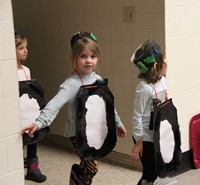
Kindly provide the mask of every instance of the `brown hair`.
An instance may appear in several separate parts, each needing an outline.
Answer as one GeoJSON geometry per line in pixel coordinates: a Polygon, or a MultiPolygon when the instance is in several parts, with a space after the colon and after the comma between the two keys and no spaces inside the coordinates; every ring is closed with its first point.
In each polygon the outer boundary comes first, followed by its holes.
{"type": "MultiPolygon", "coordinates": [[[[155,83],[159,81],[163,75],[165,75],[167,65],[165,61],[165,53],[164,49],[161,49],[161,50],[160,54],[156,55],[155,54],[156,63],[145,73],[139,73],[138,78],[144,79],[147,83],[155,83]]],[[[139,49],[136,53],[136,59],[138,55],[139,56],[140,56],[146,47],[144,45],[144,48],[139,49]]]]}
{"type": "Polygon", "coordinates": [[[99,62],[100,60],[101,62],[102,56],[102,55],[100,47],[97,43],[97,42],[89,38],[85,37],[80,39],[75,42],[72,48],[71,57],[72,64],[73,68],[77,68],[77,59],[81,52],[85,49],[87,49],[94,53],[97,57],[99,62]]]}

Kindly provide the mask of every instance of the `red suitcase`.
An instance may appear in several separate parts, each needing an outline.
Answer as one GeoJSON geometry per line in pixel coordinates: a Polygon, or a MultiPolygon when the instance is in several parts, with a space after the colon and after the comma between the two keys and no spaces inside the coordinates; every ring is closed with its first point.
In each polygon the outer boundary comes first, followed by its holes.
{"type": "Polygon", "coordinates": [[[200,168],[200,113],[192,117],[192,118],[190,122],[190,141],[193,157],[194,167],[196,168],[200,168]]]}

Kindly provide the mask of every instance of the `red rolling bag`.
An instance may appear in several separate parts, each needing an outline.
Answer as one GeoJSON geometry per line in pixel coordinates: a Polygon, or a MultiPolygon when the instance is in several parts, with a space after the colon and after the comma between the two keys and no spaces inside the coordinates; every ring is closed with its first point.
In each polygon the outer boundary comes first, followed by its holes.
{"type": "Polygon", "coordinates": [[[192,118],[190,122],[190,141],[193,157],[194,167],[196,168],[200,168],[200,113],[192,117],[192,118]]]}

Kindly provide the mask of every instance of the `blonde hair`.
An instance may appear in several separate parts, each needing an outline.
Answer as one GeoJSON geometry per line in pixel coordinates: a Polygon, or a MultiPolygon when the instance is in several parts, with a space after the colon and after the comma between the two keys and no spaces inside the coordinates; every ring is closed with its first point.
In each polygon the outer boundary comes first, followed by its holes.
{"type": "Polygon", "coordinates": [[[71,58],[73,69],[77,69],[77,61],[78,57],[83,50],[87,49],[89,50],[97,56],[98,60],[98,62],[100,62],[102,58],[102,55],[100,47],[97,43],[97,42],[89,38],[85,37],[83,37],[76,41],[73,45],[71,54],[71,58]]]}
{"type": "Polygon", "coordinates": [[[22,43],[27,42],[28,45],[27,37],[26,39],[26,37],[19,34],[15,34],[15,46],[17,47],[22,44],[22,43]]]}

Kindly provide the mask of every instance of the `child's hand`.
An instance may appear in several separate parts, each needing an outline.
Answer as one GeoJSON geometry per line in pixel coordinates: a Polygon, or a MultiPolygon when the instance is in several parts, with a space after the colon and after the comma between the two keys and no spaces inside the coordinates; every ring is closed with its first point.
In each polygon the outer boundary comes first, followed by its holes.
{"type": "Polygon", "coordinates": [[[125,137],[127,132],[125,127],[124,126],[123,124],[121,127],[117,128],[117,130],[118,136],[122,138],[125,137]]]}
{"type": "Polygon", "coordinates": [[[143,141],[142,140],[140,141],[136,141],[136,143],[133,148],[131,152],[131,157],[133,161],[135,161],[139,159],[139,156],[142,157],[143,151],[143,141]]]}
{"type": "Polygon", "coordinates": [[[37,125],[33,123],[33,124],[30,125],[22,129],[21,133],[23,134],[27,131],[28,131],[28,135],[31,137],[34,137],[34,135],[33,135],[36,130],[37,132],[38,126],[37,125]]]}

